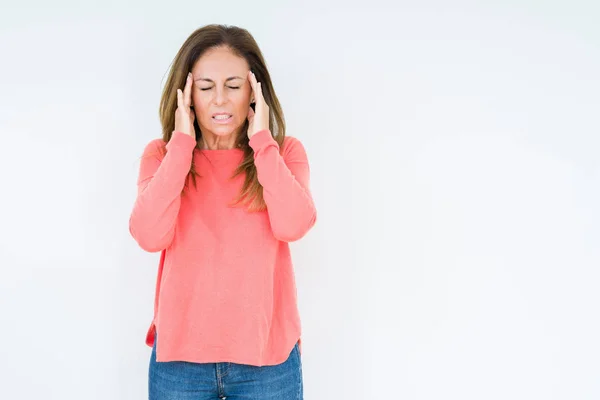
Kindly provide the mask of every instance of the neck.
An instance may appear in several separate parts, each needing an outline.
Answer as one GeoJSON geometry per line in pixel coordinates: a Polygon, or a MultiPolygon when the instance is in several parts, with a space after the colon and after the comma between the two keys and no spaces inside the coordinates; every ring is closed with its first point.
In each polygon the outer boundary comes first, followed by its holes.
{"type": "Polygon", "coordinates": [[[210,132],[203,132],[200,145],[202,149],[213,150],[225,150],[232,149],[236,148],[236,144],[237,136],[235,132],[226,136],[216,135],[210,132]]]}

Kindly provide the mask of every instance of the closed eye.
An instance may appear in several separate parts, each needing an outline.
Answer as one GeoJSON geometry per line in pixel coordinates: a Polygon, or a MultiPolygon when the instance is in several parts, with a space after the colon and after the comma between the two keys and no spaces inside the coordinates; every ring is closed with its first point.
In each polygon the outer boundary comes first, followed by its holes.
{"type": "MultiPolygon", "coordinates": [[[[200,90],[204,91],[212,89],[213,88],[203,88],[200,90]]],[[[229,87],[227,88],[236,89],[240,89],[240,87],[229,87]]]]}

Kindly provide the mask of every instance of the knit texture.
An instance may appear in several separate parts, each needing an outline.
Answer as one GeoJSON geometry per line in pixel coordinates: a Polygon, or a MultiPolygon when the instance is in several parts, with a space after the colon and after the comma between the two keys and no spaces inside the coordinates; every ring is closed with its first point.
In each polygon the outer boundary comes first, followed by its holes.
{"type": "Polygon", "coordinates": [[[301,324],[297,304],[297,294],[293,265],[288,243],[302,238],[316,223],[316,211],[309,187],[309,165],[305,150],[299,139],[287,136],[280,148],[267,128],[255,133],[249,141],[267,209],[261,212],[248,212],[245,207],[234,207],[229,205],[239,192],[244,181],[243,173],[230,180],[233,172],[243,159],[243,149],[208,150],[195,148],[196,139],[176,130],[167,144],[161,138],[150,141],[145,147],[140,164],[137,195],[129,221],[129,231],[141,248],[149,252],[161,252],[155,288],[154,315],[144,341],[152,348],[158,331],[156,355],[158,361],[231,362],[258,366],[279,364],[286,360],[297,341],[301,346],[301,324]],[[196,188],[189,180],[185,195],[181,194],[193,159],[199,175],[196,188]],[[161,156],[160,147],[166,147],[166,154],[161,156]]]}

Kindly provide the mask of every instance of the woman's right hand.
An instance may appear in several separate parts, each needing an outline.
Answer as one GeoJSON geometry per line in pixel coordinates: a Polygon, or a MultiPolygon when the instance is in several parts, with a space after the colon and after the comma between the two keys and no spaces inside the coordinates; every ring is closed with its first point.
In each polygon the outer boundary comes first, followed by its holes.
{"type": "Polygon", "coordinates": [[[178,106],[175,113],[175,131],[179,131],[187,134],[195,138],[194,122],[195,118],[195,112],[190,108],[191,102],[191,94],[193,81],[191,72],[189,73],[186,82],[183,93],[178,87],[177,92],[177,104],[178,106]]]}

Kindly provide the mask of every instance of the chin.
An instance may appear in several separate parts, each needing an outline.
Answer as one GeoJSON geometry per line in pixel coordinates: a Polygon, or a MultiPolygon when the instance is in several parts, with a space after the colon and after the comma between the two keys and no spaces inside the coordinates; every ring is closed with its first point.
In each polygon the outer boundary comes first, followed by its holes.
{"type": "Polygon", "coordinates": [[[237,132],[241,128],[243,124],[232,123],[230,124],[224,125],[214,124],[214,123],[210,125],[210,127],[213,132],[218,135],[224,135],[229,134],[233,132],[237,132]]]}

